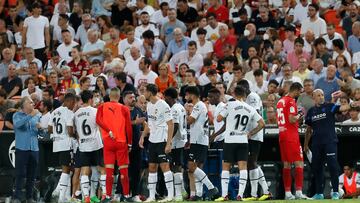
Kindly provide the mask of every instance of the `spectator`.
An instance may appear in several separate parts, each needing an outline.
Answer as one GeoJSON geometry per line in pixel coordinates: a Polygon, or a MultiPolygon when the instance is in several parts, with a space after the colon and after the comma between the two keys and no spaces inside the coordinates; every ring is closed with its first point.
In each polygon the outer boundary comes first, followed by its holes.
{"type": "Polygon", "coordinates": [[[108,86],[107,79],[103,76],[98,76],[96,80],[95,89],[95,90],[100,92],[101,96],[104,97],[108,95],[109,95],[110,91],[109,87],[108,86]]]}
{"type": "Polygon", "coordinates": [[[48,132],[48,123],[51,118],[50,116],[53,109],[53,105],[51,100],[42,100],[39,105],[39,110],[41,113],[39,124],[40,126],[39,132],[39,136],[42,138],[50,138],[50,136],[48,132]]]}
{"type": "Polygon", "coordinates": [[[169,9],[168,12],[168,21],[165,22],[161,27],[160,35],[160,39],[167,45],[169,45],[170,41],[174,39],[174,37],[175,29],[178,28],[179,29],[181,33],[185,33],[187,29],[185,24],[179,20],[177,18],[176,10],[174,9],[169,9]]]}
{"type": "MultiPolygon", "coordinates": [[[[278,84],[277,80],[271,80],[268,82],[267,91],[260,95],[260,97],[262,101],[266,101],[266,100],[268,96],[268,95],[273,94],[274,94],[275,97],[276,95],[276,99],[279,99],[280,98],[279,95],[277,95],[279,83],[278,84]]],[[[275,103],[274,104],[275,106],[275,103]]]]}
{"type": "Polygon", "coordinates": [[[91,30],[98,30],[98,28],[97,24],[93,22],[90,14],[85,14],[83,15],[82,16],[82,23],[79,27],[77,31],[75,36],[75,40],[81,44],[82,48],[83,48],[86,43],[88,43],[88,31],[91,30]]]}
{"type": "Polygon", "coordinates": [[[225,84],[221,82],[217,82],[216,85],[216,90],[217,88],[220,92],[220,101],[224,103],[226,103],[232,99],[233,97],[227,94],[226,95],[226,90],[227,88],[225,84]]]}
{"type": "Polygon", "coordinates": [[[16,162],[15,164],[16,176],[16,180],[15,184],[16,186],[14,198],[16,199],[13,202],[19,203],[23,187],[23,182],[26,177],[26,196],[27,202],[35,202],[33,199],[33,191],[36,175],[36,170],[38,163],[39,159],[38,134],[39,125],[40,117],[39,111],[34,109],[34,104],[30,97],[25,97],[21,99],[20,104],[21,111],[15,113],[13,120],[14,124],[16,156],[15,158],[16,162]]]}
{"type": "MultiPolygon", "coordinates": [[[[113,62],[107,66],[110,68],[107,72],[106,71],[108,78],[108,80],[107,80],[109,88],[117,87],[116,86],[114,75],[117,73],[124,72],[124,67],[125,62],[120,59],[115,59],[117,60],[113,60],[113,62]]],[[[131,84],[133,83],[131,78],[128,75],[127,77],[127,82],[131,84]]]]}
{"type": "Polygon", "coordinates": [[[63,14],[70,16],[70,13],[68,13],[68,6],[66,6],[65,2],[59,2],[57,5],[58,11],[54,10],[54,12],[51,18],[50,24],[53,28],[58,26],[58,24],[59,16],[63,14]]]}
{"type": "MultiPolygon", "coordinates": [[[[229,23],[230,27],[234,27],[234,23],[235,24],[243,20],[243,19],[240,18],[241,12],[239,11],[243,8],[246,13],[246,17],[247,15],[251,16],[251,12],[252,12],[251,8],[246,4],[246,1],[242,0],[236,0],[238,1],[234,1],[234,5],[230,8],[229,15],[229,23]]],[[[239,34],[241,33],[236,33],[239,34]]]]}
{"type": "Polygon", "coordinates": [[[150,21],[155,23],[158,27],[160,30],[164,23],[169,21],[168,16],[169,5],[168,2],[164,1],[160,3],[160,9],[156,11],[155,12],[151,17],[150,19],[151,19],[150,21]]]}
{"type": "Polygon", "coordinates": [[[40,59],[35,58],[35,54],[33,49],[31,48],[25,48],[25,58],[21,60],[18,64],[17,69],[17,74],[21,76],[18,76],[24,81],[29,75],[28,68],[31,62],[36,62],[40,72],[42,68],[42,61],[38,60],[40,59]]]}
{"type": "Polygon", "coordinates": [[[223,59],[224,55],[224,49],[225,45],[229,45],[233,48],[232,49],[231,53],[233,53],[237,44],[237,40],[235,36],[230,34],[227,25],[219,25],[219,38],[215,41],[214,46],[214,53],[218,60],[219,58],[219,60],[223,59]]]}
{"type": "Polygon", "coordinates": [[[296,27],[290,25],[285,28],[286,35],[286,39],[283,41],[284,47],[284,52],[286,53],[290,53],[294,51],[294,45],[296,37],[295,32],[296,34],[296,27]]]}
{"type": "Polygon", "coordinates": [[[35,93],[40,99],[41,101],[42,95],[42,90],[37,86],[33,77],[29,77],[29,78],[25,80],[25,88],[27,89],[22,90],[21,95],[21,97],[30,96],[31,96],[31,94],[35,93]]]}
{"type": "Polygon", "coordinates": [[[185,92],[186,88],[190,86],[194,86],[198,87],[199,90],[202,90],[202,87],[198,85],[197,86],[196,79],[196,74],[194,70],[190,69],[188,69],[185,74],[186,81],[182,87],[180,88],[180,92],[179,96],[183,103],[186,103],[185,92]]]}
{"type": "Polygon", "coordinates": [[[187,50],[184,50],[174,54],[169,63],[171,72],[176,73],[178,72],[178,66],[183,63],[186,63],[191,69],[195,70],[197,78],[199,76],[200,76],[201,69],[203,66],[203,56],[195,52],[197,52],[197,46],[195,42],[194,41],[190,41],[187,45],[187,50]]]}
{"type": "Polygon", "coordinates": [[[360,125],[359,112],[359,108],[357,107],[351,107],[349,111],[350,119],[344,121],[343,124],[352,125],[360,125]]]}
{"type": "Polygon", "coordinates": [[[153,32],[154,31],[148,30],[143,33],[142,34],[143,42],[140,48],[141,54],[148,58],[152,61],[153,64],[158,64],[161,60],[164,54],[165,54],[166,48],[164,44],[160,39],[156,38],[153,32]]]}
{"type": "Polygon", "coordinates": [[[208,10],[207,9],[207,13],[215,13],[216,15],[216,19],[218,22],[227,23],[228,23],[229,19],[229,12],[228,8],[221,4],[220,1],[216,0],[209,0],[209,6],[210,6],[208,10]]]}
{"type": "MultiPolygon", "coordinates": [[[[335,121],[338,122],[342,123],[343,122],[351,118],[348,110],[345,111],[339,112],[338,111],[335,115],[335,121]]],[[[350,99],[346,96],[341,96],[340,98],[340,102],[341,106],[345,106],[350,104],[350,99]]]]}
{"type": "Polygon", "coordinates": [[[152,6],[148,4],[147,0],[136,0],[136,9],[137,7],[136,14],[138,21],[140,17],[140,14],[145,11],[146,12],[151,16],[152,16],[155,11],[153,7],[152,6]]]}
{"type": "Polygon", "coordinates": [[[354,22],[352,26],[352,35],[348,37],[348,48],[351,53],[354,54],[360,51],[360,44],[359,40],[360,34],[360,22],[358,21],[356,22],[354,22]]]}
{"type": "Polygon", "coordinates": [[[209,12],[206,17],[208,25],[203,28],[207,31],[206,38],[206,39],[214,43],[218,40],[220,36],[219,31],[220,26],[225,24],[221,22],[218,22],[216,18],[216,14],[214,13],[209,12]]]}
{"type": "Polygon", "coordinates": [[[150,30],[154,33],[155,37],[159,37],[159,30],[156,24],[150,22],[150,18],[149,14],[145,11],[140,14],[140,20],[141,24],[135,28],[135,38],[142,39],[142,35],[145,31],[150,30]]]}
{"type": "Polygon", "coordinates": [[[326,21],[318,16],[319,6],[316,4],[310,4],[308,7],[308,13],[309,17],[301,22],[301,34],[304,35],[308,30],[312,30],[314,32],[315,38],[321,37],[322,36],[326,34],[326,21]]]}
{"type": "Polygon", "coordinates": [[[294,83],[296,82],[302,84],[302,80],[298,77],[293,75],[293,71],[290,64],[286,63],[282,66],[281,71],[282,69],[282,76],[277,77],[276,79],[279,84],[279,87],[282,88],[284,87],[285,83],[285,82],[290,81],[288,82],[294,83]]]}
{"type": "Polygon", "coordinates": [[[188,65],[185,63],[179,65],[179,69],[176,80],[177,84],[177,89],[180,90],[180,89],[186,82],[186,71],[190,69],[188,65]]]}
{"type": "MultiPolygon", "coordinates": [[[[203,60],[204,64],[201,72],[203,73],[197,79],[198,83],[200,86],[204,86],[210,83],[210,80],[207,74],[208,72],[208,70],[212,69],[216,70],[216,68],[213,64],[211,59],[209,59],[207,58],[203,60]]],[[[221,77],[220,74],[217,74],[217,78],[216,76],[217,81],[221,81],[221,77]]]]}
{"type": "Polygon", "coordinates": [[[90,63],[94,60],[96,59],[100,61],[104,60],[103,59],[103,55],[102,54],[105,44],[105,42],[100,39],[99,38],[99,32],[95,30],[90,30],[92,29],[88,30],[88,39],[89,41],[85,44],[83,49],[82,56],[88,57],[87,58],[90,63]]]}
{"type": "Polygon", "coordinates": [[[236,57],[232,56],[228,56],[230,57],[225,57],[223,61],[224,61],[224,71],[222,77],[222,79],[224,83],[226,86],[228,85],[230,80],[232,79],[233,75],[233,69],[236,64],[237,66],[237,61],[236,57]]]}
{"type": "Polygon", "coordinates": [[[314,103],[313,96],[314,86],[314,82],[310,79],[305,79],[303,83],[304,91],[305,92],[301,93],[297,100],[298,109],[299,108],[304,108],[305,112],[304,113],[308,112],[309,109],[315,105],[314,103]]]}
{"type": "Polygon", "coordinates": [[[279,25],[278,24],[278,23],[273,20],[270,16],[269,13],[269,9],[265,7],[260,7],[259,10],[259,17],[256,18],[254,23],[257,27],[257,34],[259,35],[263,35],[269,28],[273,28],[277,29],[279,25]]]}
{"type": "Polygon", "coordinates": [[[62,76],[63,78],[60,83],[61,84],[61,88],[63,88],[64,93],[69,89],[73,89],[77,92],[75,93],[79,93],[79,86],[78,79],[74,76],[72,76],[71,69],[69,66],[63,66],[62,71],[62,76]]]}
{"type": "Polygon", "coordinates": [[[22,35],[24,30],[24,18],[23,18],[19,16],[18,16],[15,22],[16,24],[17,29],[15,30],[14,39],[14,44],[16,44],[16,51],[17,49],[16,53],[21,52],[22,44],[22,37],[23,39],[22,35]]]}
{"type": "Polygon", "coordinates": [[[175,28],[172,34],[174,35],[174,39],[171,40],[168,44],[168,46],[162,61],[162,63],[167,63],[171,56],[172,56],[188,48],[188,43],[190,42],[190,38],[189,38],[185,36],[180,28],[175,28]]]}
{"type": "Polygon", "coordinates": [[[324,97],[326,102],[330,102],[332,98],[331,94],[339,90],[340,89],[335,76],[336,74],[336,67],[333,65],[329,65],[327,69],[327,72],[325,77],[321,77],[315,85],[315,89],[322,89],[324,92],[324,97]]]}
{"type": "Polygon", "coordinates": [[[156,84],[159,89],[159,92],[163,93],[167,88],[172,87],[177,87],[176,80],[175,80],[170,72],[170,68],[168,64],[161,64],[159,67],[158,72],[159,70],[159,75],[155,80],[155,86],[156,84]]]}
{"type": "Polygon", "coordinates": [[[345,67],[343,71],[341,71],[340,75],[342,79],[343,80],[338,80],[338,83],[340,87],[351,88],[349,89],[353,90],[357,88],[360,88],[360,81],[354,78],[351,69],[349,67],[345,67]]]}
{"type": "Polygon", "coordinates": [[[133,78],[135,78],[136,74],[140,72],[139,65],[139,63],[141,59],[141,54],[139,48],[135,46],[132,46],[130,49],[130,57],[126,58],[126,64],[124,70],[127,74],[133,78]]]}
{"type": "Polygon", "coordinates": [[[264,45],[263,58],[269,68],[270,67],[274,64],[272,63],[274,59],[275,58],[281,58],[282,61],[285,61],[287,55],[286,54],[283,50],[283,45],[281,40],[280,39],[276,39],[273,43],[273,47],[270,41],[265,41],[268,43],[264,43],[264,45]]]}
{"type": "Polygon", "coordinates": [[[13,46],[14,41],[14,37],[12,32],[9,30],[8,30],[6,25],[4,19],[1,18],[0,21],[0,29],[1,41],[0,48],[10,48],[14,49],[14,44],[13,46]]]}
{"type": "Polygon", "coordinates": [[[22,80],[17,76],[16,72],[16,68],[14,64],[10,64],[9,66],[8,64],[8,76],[1,79],[0,86],[0,90],[2,89],[6,91],[8,98],[12,98],[14,96],[20,96],[22,89],[22,80]]]}
{"type": "Polygon", "coordinates": [[[70,34],[71,39],[69,40],[73,40],[75,36],[75,32],[74,28],[73,28],[68,24],[69,20],[69,19],[68,15],[64,14],[60,14],[59,17],[58,23],[57,25],[59,26],[55,26],[53,32],[53,39],[54,45],[57,45],[63,43],[63,34],[62,34],[64,30],[67,30],[70,34]]]}
{"type": "MultiPolygon", "coordinates": [[[[48,85],[46,89],[42,92],[45,92],[45,90],[48,90],[49,94],[53,96],[53,98],[58,98],[63,93],[65,93],[65,87],[60,83],[59,82],[58,77],[58,73],[53,71],[54,72],[50,72],[47,79],[48,81],[48,85]],[[51,90],[52,92],[49,91],[51,90]]],[[[46,99],[44,96],[43,94],[43,98],[46,99]]]]}
{"type": "Polygon", "coordinates": [[[92,1],[91,10],[91,14],[95,16],[96,17],[103,15],[107,16],[111,16],[110,8],[113,3],[113,1],[99,0],[94,0],[92,1]]]}
{"type": "Polygon", "coordinates": [[[314,50],[315,56],[316,58],[320,58],[323,62],[325,67],[326,66],[327,66],[329,61],[332,57],[328,51],[326,47],[326,41],[322,38],[320,37],[315,40],[313,44],[315,48],[314,50]]]}
{"type": "Polygon", "coordinates": [[[275,108],[272,106],[270,106],[266,108],[266,117],[267,119],[265,120],[265,124],[270,125],[277,125],[277,120],[275,108]]]}
{"type": "Polygon", "coordinates": [[[313,51],[313,43],[316,38],[315,39],[315,35],[314,33],[311,29],[307,31],[306,30],[306,34],[305,32],[303,39],[304,39],[304,51],[306,51],[308,53],[312,53],[313,51]]]}
{"type": "Polygon", "coordinates": [[[348,38],[349,37],[353,34],[352,31],[352,26],[354,22],[360,21],[360,16],[358,12],[358,7],[356,3],[353,3],[348,6],[348,8],[349,16],[345,17],[342,21],[342,26],[346,33],[346,37],[348,38]]]}
{"type": "Polygon", "coordinates": [[[298,77],[303,81],[307,78],[309,77],[310,71],[308,68],[308,63],[306,59],[304,58],[300,58],[299,61],[299,65],[298,70],[294,71],[293,75],[298,77]]]}
{"type": "Polygon", "coordinates": [[[313,70],[310,71],[308,78],[312,80],[313,80],[314,84],[316,84],[319,79],[326,76],[326,67],[324,67],[324,64],[322,60],[320,59],[314,59],[311,63],[310,67],[311,66],[313,70]]]}
{"type": "Polygon", "coordinates": [[[104,60],[102,61],[103,67],[102,72],[107,73],[108,69],[109,71],[109,66],[112,62],[114,60],[122,60],[119,58],[115,58],[112,56],[112,52],[111,49],[105,48],[103,52],[103,56],[104,60]]]}
{"type": "Polygon", "coordinates": [[[304,51],[303,52],[304,45],[304,41],[302,38],[298,37],[299,38],[295,39],[295,47],[294,51],[288,54],[287,57],[287,61],[291,66],[294,71],[298,69],[299,65],[299,59],[301,58],[305,58],[306,60],[310,60],[311,57],[310,54],[304,51]]]}
{"type": "Polygon", "coordinates": [[[3,78],[8,76],[8,67],[10,64],[14,64],[16,66],[18,65],[16,61],[13,60],[13,58],[14,54],[10,48],[6,48],[4,49],[3,49],[1,53],[2,53],[2,59],[0,65],[0,81],[3,78]]]}
{"type": "Polygon", "coordinates": [[[202,55],[204,59],[205,58],[211,58],[213,51],[213,45],[210,41],[206,40],[206,35],[207,31],[206,30],[202,28],[198,28],[196,32],[197,37],[197,40],[195,40],[197,45],[197,53],[202,55]]]}
{"type": "Polygon", "coordinates": [[[216,70],[212,69],[209,69],[206,74],[209,79],[210,83],[207,84],[202,87],[202,91],[203,89],[201,96],[202,100],[207,100],[208,94],[208,92],[212,89],[216,88],[217,78],[217,74],[216,70]]]}
{"type": "Polygon", "coordinates": [[[294,9],[294,23],[297,25],[301,25],[308,17],[308,9],[309,5],[308,0],[300,0],[299,3],[297,3],[294,9]]]}
{"type": "Polygon", "coordinates": [[[340,39],[337,39],[333,40],[333,54],[332,59],[334,60],[340,55],[344,55],[348,64],[351,64],[351,56],[350,54],[346,49],[344,42],[340,39]]]}
{"type": "Polygon", "coordinates": [[[127,82],[127,77],[126,73],[122,72],[121,72],[114,74],[116,86],[121,90],[121,93],[128,91],[131,91],[136,92],[136,90],[132,84],[128,83],[127,82]]]}
{"type": "MultiPolygon", "coordinates": [[[[249,81],[252,85],[256,84],[255,78],[254,76],[254,72],[259,69],[263,70],[263,62],[260,57],[256,56],[255,56],[251,58],[250,59],[248,64],[251,70],[245,74],[245,79],[249,81]]],[[[263,78],[267,78],[267,72],[263,71],[263,78]]]]}
{"type": "Polygon", "coordinates": [[[237,53],[241,53],[241,58],[247,60],[249,57],[247,50],[248,50],[250,46],[254,46],[255,48],[259,48],[262,40],[261,39],[260,37],[256,35],[256,27],[254,24],[250,23],[245,26],[244,36],[239,39],[237,47],[238,48],[237,53]]]}
{"type": "MultiPolygon", "coordinates": [[[[74,29],[76,34],[77,31],[79,26],[81,25],[82,21],[83,10],[82,5],[80,2],[74,2],[73,5],[73,9],[71,14],[69,18],[69,22],[74,29]]],[[[72,36],[75,37],[75,34],[72,36]]]]}
{"type": "MultiPolygon", "coordinates": [[[[82,78],[81,78],[79,82],[80,86],[79,94],[81,94],[83,91],[90,90],[91,86],[91,81],[89,77],[84,77],[82,78]]],[[[95,87],[94,88],[95,90],[95,87]]]]}
{"type": "Polygon", "coordinates": [[[258,69],[253,72],[255,82],[253,86],[253,91],[259,95],[263,94],[268,91],[267,90],[268,83],[264,78],[263,70],[262,69],[258,69]]]}
{"type": "Polygon", "coordinates": [[[71,52],[73,48],[74,47],[78,45],[78,43],[74,41],[71,33],[67,30],[62,30],[61,33],[62,40],[63,42],[58,46],[56,50],[59,54],[60,58],[63,59],[68,63],[72,60],[71,52]]]}
{"type": "Polygon", "coordinates": [[[57,99],[55,99],[55,93],[52,88],[53,87],[49,87],[43,90],[43,94],[42,97],[43,101],[50,101],[52,103],[53,109],[55,109],[61,106],[61,102],[57,99]]]}
{"type": "Polygon", "coordinates": [[[97,77],[102,76],[106,79],[107,79],[107,76],[103,73],[102,72],[101,61],[97,60],[93,60],[91,63],[90,68],[92,70],[92,74],[91,74],[86,77],[90,78],[90,90],[94,90],[95,88],[97,77]]]}
{"type": "Polygon", "coordinates": [[[18,28],[16,24],[16,20],[19,16],[18,15],[17,7],[15,6],[9,6],[8,15],[5,19],[5,23],[4,23],[9,31],[15,33],[18,28]]]}
{"type": "Polygon", "coordinates": [[[7,114],[9,109],[13,108],[15,104],[14,102],[8,99],[6,91],[4,89],[0,89],[0,120],[4,120],[6,118],[6,114],[7,114]]]}
{"type": "Polygon", "coordinates": [[[111,40],[110,30],[113,26],[111,22],[109,17],[104,15],[101,15],[97,17],[97,21],[99,28],[100,32],[100,36],[99,38],[107,43],[108,42],[111,40]]]}
{"type": "Polygon", "coordinates": [[[238,12],[238,15],[240,19],[239,21],[233,24],[234,30],[235,30],[235,34],[239,35],[239,36],[243,35],[245,30],[245,26],[250,22],[248,16],[251,16],[250,12],[246,11],[248,10],[244,8],[240,8],[238,12]]]}
{"type": "Polygon", "coordinates": [[[109,30],[110,38],[111,38],[106,44],[104,48],[105,49],[110,49],[111,51],[112,57],[114,58],[119,56],[118,48],[120,41],[120,32],[119,27],[115,26],[114,26],[109,30]]]}
{"type": "Polygon", "coordinates": [[[141,45],[141,40],[135,37],[134,27],[129,25],[130,26],[126,26],[125,30],[126,38],[120,41],[118,48],[119,57],[124,60],[126,60],[130,57],[131,53],[130,54],[131,47],[136,46],[138,49],[141,45]]]}
{"type": "Polygon", "coordinates": [[[43,74],[47,76],[53,71],[58,72],[56,73],[61,74],[61,68],[62,66],[67,64],[67,62],[63,59],[61,59],[58,52],[56,51],[52,51],[51,53],[51,57],[45,65],[42,71],[42,75],[43,74]]]}
{"type": "Polygon", "coordinates": [[[46,63],[47,59],[46,57],[49,50],[50,45],[50,41],[49,22],[47,18],[41,15],[41,5],[36,2],[32,6],[32,16],[26,18],[24,22],[24,28],[22,40],[22,49],[24,50],[25,47],[29,47],[33,49],[35,53],[34,57],[40,59],[42,63],[39,67],[43,67],[41,65],[46,63]]]}
{"type": "Polygon", "coordinates": [[[331,23],[328,23],[327,28],[327,34],[323,36],[323,38],[326,42],[326,46],[329,51],[332,51],[333,49],[333,40],[337,39],[341,39],[344,42],[343,36],[339,33],[335,32],[335,25],[331,23]]]}
{"type": "Polygon", "coordinates": [[[71,53],[72,59],[67,65],[71,68],[71,72],[73,76],[80,80],[81,78],[86,76],[88,75],[90,71],[89,69],[89,65],[87,61],[83,59],[82,58],[80,54],[81,52],[81,48],[78,44],[77,46],[75,46],[71,49],[71,53]]]}
{"type": "Polygon", "coordinates": [[[111,20],[112,24],[117,26],[120,27],[130,25],[134,23],[132,12],[127,6],[128,1],[126,0],[115,0],[113,5],[111,7],[111,20]]]}
{"type": "Polygon", "coordinates": [[[139,63],[139,68],[141,72],[137,73],[134,80],[134,84],[135,88],[137,88],[143,84],[155,84],[155,81],[158,76],[156,73],[151,70],[151,61],[150,59],[146,57],[142,57],[139,63]]]}
{"type": "Polygon", "coordinates": [[[42,88],[46,87],[46,78],[42,75],[40,75],[38,70],[37,63],[33,62],[31,62],[28,69],[29,71],[29,76],[33,78],[35,82],[35,85],[40,86],[38,87],[42,88]]]}
{"type": "Polygon", "coordinates": [[[196,9],[188,5],[188,1],[186,0],[178,0],[177,3],[177,19],[183,22],[186,26],[189,31],[191,31],[194,27],[195,29],[195,24],[198,17],[198,13],[196,9]]]}

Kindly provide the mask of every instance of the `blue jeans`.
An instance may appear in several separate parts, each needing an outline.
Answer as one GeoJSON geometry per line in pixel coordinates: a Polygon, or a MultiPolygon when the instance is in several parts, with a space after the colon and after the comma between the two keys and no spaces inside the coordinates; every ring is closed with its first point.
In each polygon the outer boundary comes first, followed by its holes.
{"type": "Polygon", "coordinates": [[[21,196],[21,191],[23,187],[23,184],[25,178],[26,180],[26,199],[28,199],[32,198],[33,189],[35,181],[36,171],[39,160],[39,152],[37,151],[27,151],[16,149],[15,154],[15,169],[16,173],[15,192],[14,198],[19,199],[21,196]]]}

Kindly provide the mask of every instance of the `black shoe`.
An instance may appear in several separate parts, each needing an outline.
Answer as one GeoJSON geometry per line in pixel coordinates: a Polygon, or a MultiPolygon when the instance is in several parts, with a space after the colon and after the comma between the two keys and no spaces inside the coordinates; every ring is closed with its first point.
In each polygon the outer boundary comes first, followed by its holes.
{"type": "Polygon", "coordinates": [[[202,201],[203,200],[202,197],[196,196],[196,195],[191,197],[190,196],[189,201],[202,201]]]}
{"type": "Polygon", "coordinates": [[[220,191],[216,188],[218,187],[214,187],[213,189],[208,190],[208,198],[212,200],[213,199],[217,197],[219,192],[220,191]]]}
{"type": "Polygon", "coordinates": [[[134,202],[132,197],[124,197],[123,200],[125,202],[134,202]]]}

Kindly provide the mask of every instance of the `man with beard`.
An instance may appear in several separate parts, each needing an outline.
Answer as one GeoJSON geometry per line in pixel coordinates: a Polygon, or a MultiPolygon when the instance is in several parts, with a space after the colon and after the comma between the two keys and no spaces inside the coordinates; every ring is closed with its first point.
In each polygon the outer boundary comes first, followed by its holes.
{"type": "Polygon", "coordinates": [[[352,35],[352,24],[357,21],[360,21],[360,15],[358,13],[358,8],[357,4],[353,3],[348,8],[349,12],[349,16],[343,19],[343,24],[342,26],[346,33],[347,38],[348,37],[352,35]]]}
{"type": "Polygon", "coordinates": [[[142,37],[142,33],[143,33],[148,30],[154,31],[153,32],[156,37],[160,36],[159,35],[159,30],[155,24],[151,22],[150,21],[150,17],[148,13],[149,12],[143,11],[140,16],[140,20],[141,24],[135,28],[135,38],[141,39],[142,37]]]}

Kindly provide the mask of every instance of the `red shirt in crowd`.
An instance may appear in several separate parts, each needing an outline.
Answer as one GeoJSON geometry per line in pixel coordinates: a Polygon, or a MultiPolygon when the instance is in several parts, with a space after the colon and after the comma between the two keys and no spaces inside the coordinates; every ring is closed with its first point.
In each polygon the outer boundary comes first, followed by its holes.
{"type": "Polygon", "coordinates": [[[229,44],[233,46],[231,47],[236,47],[237,43],[237,40],[235,36],[229,34],[225,39],[221,38],[217,39],[214,44],[214,52],[216,56],[220,59],[222,59],[224,57],[224,53],[223,48],[225,44],[229,44]]]}
{"type": "Polygon", "coordinates": [[[68,63],[68,65],[71,69],[72,75],[76,77],[78,78],[76,79],[80,79],[84,71],[87,71],[87,76],[89,73],[89,66],[88,62],[82,59],[81,59],[78,64],[75,64],[75,61],[73,60],[68,63]]]}
{"type": "Polygon", "coordinates": [[[218,22],[222,22],[225,23],[229,21],[229,11],[225,6],[221,5],[218,9],[217,8],[216,11],[214,7],[210,7],[207,12],[209,13],[213,13],[216,14],[216,19],[218,22]]]}

